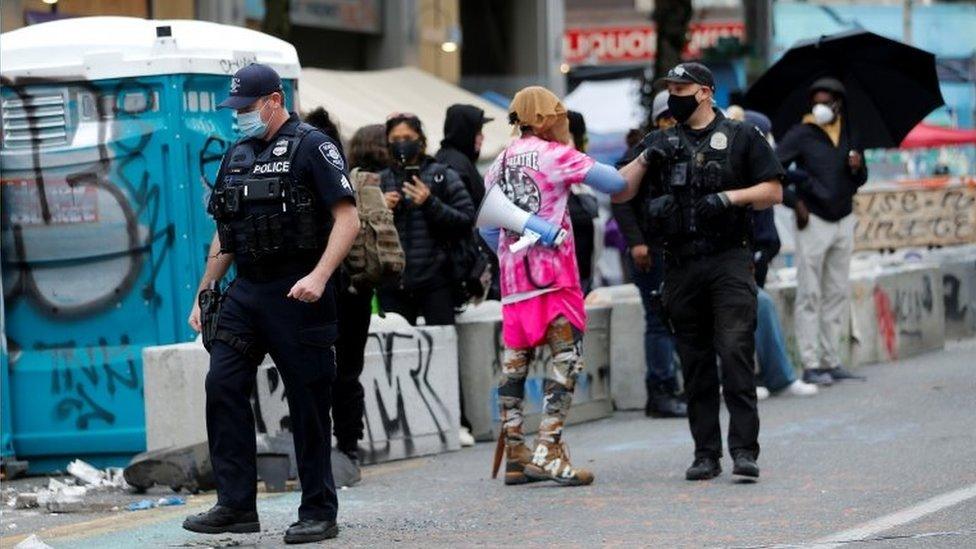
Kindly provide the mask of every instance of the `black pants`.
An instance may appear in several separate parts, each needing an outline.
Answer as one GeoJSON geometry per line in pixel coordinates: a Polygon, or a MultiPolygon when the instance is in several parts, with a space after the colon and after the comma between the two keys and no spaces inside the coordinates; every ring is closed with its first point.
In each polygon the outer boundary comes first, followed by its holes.
{"type": "Polygon", "coordinates": [[[453,325],[455,321],[452,292],[449,284],[443,286],[421,290],[383,289],[379,293],[380,303],[384,311],[397,313],[404,317],[411,325],[416,325],[417,317],[424,316],[426,325],[453,325]]]}
{"type": "MultiPolygon", "coordinates": [[[[334,292],[331,285],[317,303],[305,303],[284,297],[300,275],[258,284],[239,277],[231,286],[221,308],[218,326],[240,339],[259,345],[270,354],[283,381],[288,403],[302,493],[299,519],[336,520],[337,500],[330,460],[331,433],[329,412],[335,368],[333,344],[336,336],[335,317],[334,292]]],[[[206,415],[209,446],[217,487],[219,504],[235,509],[252,510],[256,508],[256,455],[255,424],[251,403],[259,360],[249,359],[226,343],[218,340],[211,346],[210,367],[206,380],[206,415]]]]}
{"type": "Polygon", "coordinates": [[[370,325],[372,292],[364,290],[354,293],[349,291],[347,282],[343,281],[340,285],[337,302],[340,313],[338,317],[339,338],[336,344],[337,374],[332,390],[333,398],[333,407],[332,414],[338,449],[351,454],[355,454],[364,431],[363,417],[365,408],[363,387],[359,379],[364,367],[364,354],[370,325]]]}
{"type": "Polygon", "coordinates": [[[720,457],[722,452],[721,429],[719,422],[720,400],[719,383],[730,415],[728,444],[731,454],[743,450],[759,455],[758,437],[759,427],[754,371],[754,335],[757,311],[756,286],[751,267],[752,258],[748,250],[737,248],[716,254],[682,261],[670,260],[666,267],[663,302],[676,336],[676,343],[683,369],[690,427],[695,443],[695,457],[720,457]],[[721,364],[721,376],[716,361],[716,354],[721,364]]]}

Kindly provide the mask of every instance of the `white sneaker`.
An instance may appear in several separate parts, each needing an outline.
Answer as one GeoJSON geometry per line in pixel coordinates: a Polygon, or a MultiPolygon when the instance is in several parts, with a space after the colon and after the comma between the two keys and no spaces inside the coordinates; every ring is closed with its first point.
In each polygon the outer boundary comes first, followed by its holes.
{"type": "Polygon", "coordinates": [[[756,386],[756,392],[757,400],[764,400],[769,398],[770,394],[769,390],[763,386],[756,386]]]}
{"type": "Polygon", "coordinates": [[[459,430],[459,439],[461,447],[471,447],[475,445],[475,440],[470,431],[470,430],[462,426],[459,430]]]}
{"type": "Polygon", "coordinates": [[[786,388],[787,393],[794,396],[812,396],[818,394],[818,387],[813,384],[806,383],[799,379],[797,379],[786,388]]]}

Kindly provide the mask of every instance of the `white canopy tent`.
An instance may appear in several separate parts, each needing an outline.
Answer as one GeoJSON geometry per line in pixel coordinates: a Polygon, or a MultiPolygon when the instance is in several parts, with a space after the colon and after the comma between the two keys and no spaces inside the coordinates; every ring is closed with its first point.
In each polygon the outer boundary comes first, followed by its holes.
{"type": "Polygon", "coordinates": [[[423,122],[428,141],[428,155],[436,152],[442,139],[445,110],[454,103],[470,104],[483,109],[487,116],[495,119],[485,125],[483,131],[485,137],[481,155],[482,159],[494,158],[509,141],[511,128],[507,123],[507,112],[476,95],[413,67],[403,67],[395,69],[357,72],[302,68],[299,84],[299,106],[303,112],[323,106],[338,123],[344,139],[349,139],[358,128],[370,124],[383,123],[391,112],[404,112],[416,114],[423,122]]]}
{"type": "Polygon", "coordinates": [[[587,81],[582,83],[565,98],[566,108],[582,113],[589,132],[604,133],[625,133],[632,128],[640,127],[645,115],[640,104],[640,81],[630,78],[602,81],[587,81]]]}

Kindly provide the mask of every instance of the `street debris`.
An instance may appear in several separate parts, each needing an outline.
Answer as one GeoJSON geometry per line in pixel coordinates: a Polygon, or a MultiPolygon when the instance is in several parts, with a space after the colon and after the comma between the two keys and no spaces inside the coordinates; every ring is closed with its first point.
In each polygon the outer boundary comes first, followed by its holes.
{"type": "Polygon", "coordinates": [[[135,456],[124,471],[124,480],[140,494],[155,485],[168,486],[176,492],[185,489],[194,494],[202,490],[209,490],[215,488],[212,465],[210,464],[208,443],[205,442],[181,447],[170,447],[143,453],[135,456]]]}
{"type": "Polygon", "coordinates": [[[125,480],[123,469],[116,467],[111,467],[104,470],[100,470],[81,460],[77,459],[67,465],[67,472],[72,476],[89,486],[97,488],[112,488],[127,489],[128,485],[125,480]]]}
{"type": "Polygon", "coordinates": [[[181,505],[185,505],[185,499],[177,496],[169,496],[171,497],[160,498],[155,501],[147,499],[142,500],[130,504],[125,508],[129,511],[138,511],[152,509],[151,508],[181,505]]]}
{"type": "Polygon", "coordinates": [[[47,486],[33,488],[22,492],[9,488],[3,491],[3,497],[7,507],[21,510],[38,508],[54,513],[95,512],[109,510],[111,505],[104,503],[86,502],[86,498],[91,492],[113,490],[121,491],[130,488],[124,478],[123,470],[117,467],[100,470],[81,460],[74,460],[67,467],[69,476],[58,478],[49,478],[47,486]]]}

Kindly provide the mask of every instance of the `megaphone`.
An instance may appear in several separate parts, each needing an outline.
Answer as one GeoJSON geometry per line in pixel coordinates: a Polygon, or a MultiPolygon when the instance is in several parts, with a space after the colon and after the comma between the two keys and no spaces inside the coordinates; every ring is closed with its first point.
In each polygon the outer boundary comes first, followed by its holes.
{"type": "Polygon", "coordinates": [[[557,247],[563,242],[568,234],[566,230],[553,224],[539,216],[528,212],[520,208],[507,197],[498,185],[493,185],[485,197],[478,212],[476,223],[478,228],[491,227],[499,227],[523,235],[520,239],[511,245],[510,250],[514,253],[526,248],[538,242],[548,247],[557,247]]]}

